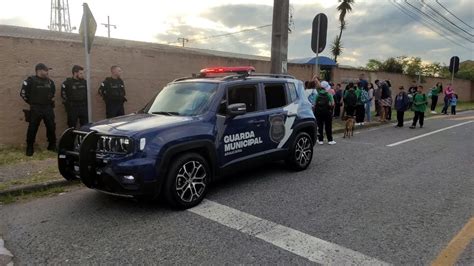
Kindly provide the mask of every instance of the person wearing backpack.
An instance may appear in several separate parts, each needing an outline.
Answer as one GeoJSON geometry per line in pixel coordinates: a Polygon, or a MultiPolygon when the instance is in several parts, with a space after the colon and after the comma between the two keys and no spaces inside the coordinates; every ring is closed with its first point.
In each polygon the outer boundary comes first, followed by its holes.
{"type": "Polygon", "coordinates": [[[347,116],[354,116],[357,102],[357,96],[354,88],[354,84],[352,82],[348,84],[348,88],[345,90],[343,98],[345,111],[347,116]]]}
{"type": "Polygon", "coordinates": [[[355,91],[357,96],[356,107],[356,125],[364,125],[365,109],[365,104],[368,100],[368,94],[366,90],[364,88],[362,82],[359,82],[355,91]]]}
{"type": "Polygon", "coordinates": [[[413,101],[412,110],[414,111],[415,115],[413,119],[413,124],[409,127],[412,129],[416,128],[416,125],[419,120],[420,128],[424,127],[423,126],[424,120],[424,114],[426,110],[427,104],[427,98],[426,94],[423,93],[423,86],[419,85],[418,88],[417,92],[415,93],[413,97],[413,101]]]}
{"type": "Polygon", "coordinates": [[[329,145],[333,145],[337,143],[333,140],[332,133],[332,109],[334,105],[334,101],[333,96],[322,87],[316,79],[315,83],[318,88],[318,93],[315,100],[315,104],[314,111],[316,118],[318,129],[318,139],[317,143],[321,145],[323,144],[324,134],[324,128],[325,130],[327,139],[329,145]]]}
{"type": "Polygon", "coordinates": [[[379,121],[383,123],[387,121],[387,118],[389,110],[391,106],[391,102],[392,102],[390,95],[390,90],[386,82],[384,81],[379,81],[379,84],[378,84],[381,88],[381,98],[380,102],[381,106],[381,116],[379,121]]]}
{"type": "Polygon", "coordinates": [[[404,87],[400,85],[399,90],[399,92],[395,98],[395,108],[397,112],[397,118],[398,124],[394,127],[399,127],[399,128],[403,127],[404,121],[404,114],[407,109],[408,109],[410,102],[410,100],[407,93],[404,91],[404,87]]]}

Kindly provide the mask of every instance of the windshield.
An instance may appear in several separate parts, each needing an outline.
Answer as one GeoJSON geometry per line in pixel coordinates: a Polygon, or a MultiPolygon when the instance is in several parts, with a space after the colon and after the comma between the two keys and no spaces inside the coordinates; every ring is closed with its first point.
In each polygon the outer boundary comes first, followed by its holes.
{"type": "Polygon", "coordinates": [[[197,82],[191,83],[176,83],[166,86],[156,97],[147,113],[154,114],[190,116],[199,115],[207,111],[210,103],[217,89],[217,84],[213,83],[197,82]]]}

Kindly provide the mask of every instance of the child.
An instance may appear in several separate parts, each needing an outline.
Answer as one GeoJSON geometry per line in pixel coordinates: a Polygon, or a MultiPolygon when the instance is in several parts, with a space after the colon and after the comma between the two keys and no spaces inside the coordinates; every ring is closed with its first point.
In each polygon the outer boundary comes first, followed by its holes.
{"type": "Polygon", "coordinates": [[[418,88],[417,92],[415,93],[413,97],[413,101],[412,110],[413,110],[415,114],[413,120],[413,124],[409,127],[412,129],[416,128],[416,124],[419,119],[420,128],[424,127],[423,126],[424,120],[424,114],[426,110],[427,104],[427,98],[426,94],[423,93],[423,86],[419,85],[418,88]]]}
{"type": "Polygon", "coordinates": [[[410,103],[409,97],[405,91],[403,86],[399,86],[399,92],[395,98],[395,108],[397,112],[397,118],[398,124],[394,127],[403,127],[404,121],[404,113],[407,109],[410,103]]]}
{"type": "Polygon", "coordinates": [[[451,110],[451,115],[456,115],[456,107],[458,99],[458,95],[457,94],[453,94],[453,95],[450,100],[451,110]]]}

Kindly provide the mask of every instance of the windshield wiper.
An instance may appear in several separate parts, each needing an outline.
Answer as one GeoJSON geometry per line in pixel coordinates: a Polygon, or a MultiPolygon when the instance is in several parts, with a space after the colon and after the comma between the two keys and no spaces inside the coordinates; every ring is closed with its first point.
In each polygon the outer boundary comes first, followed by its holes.
{"type": "Polygon", "coordinates": [[[176,115],[180,115],[179,114],[178,112],[170,112],[159,111],[155,112],[152,112],[152,114],[158,114],[170,116],[176,115]]]}

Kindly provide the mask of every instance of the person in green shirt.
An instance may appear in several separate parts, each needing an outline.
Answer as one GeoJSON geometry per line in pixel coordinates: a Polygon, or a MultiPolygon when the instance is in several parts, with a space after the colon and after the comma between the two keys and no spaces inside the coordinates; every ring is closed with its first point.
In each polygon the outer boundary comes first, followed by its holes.
{"type": "Polygon", "coordinates": [[[315,98],[315,102],[314,111],[316,118],[318,130],[318,139],[317,143],[322,146],[324,137],[323,132],[325,128],[327,140],[329,145],[333,145],[337,143],[333,140],[332,131],[332,116],[333,118],[332,110],[334,106],[334,100],[332,94],[328,93],[316,79],[316,86],[318,89],[318,93],[315,98]]]}
{"type": "Polygon", "coordinates": [[[431,90],[431,112],[432,114],[436,114],[436,113],[435,109],[438,101],[438,96],[442,91],[442,83],[440,82],[438,82],[435,87],[434,86],[431,90]]]}
{"type": "Polygon", "coordinates": [[[423,126],[424,118],[424,114],[426,110],[427,104],[427,98],[426,94],[423,93],[423,86],[419,85],[416,92],[413,97],[413,101],[412,110],[413,110],[415,114],[413,120],[412,126],[409,127],[412,129],[416,128],[416,125],[419,119],[420,128],[424,127],[423,126]]]}

